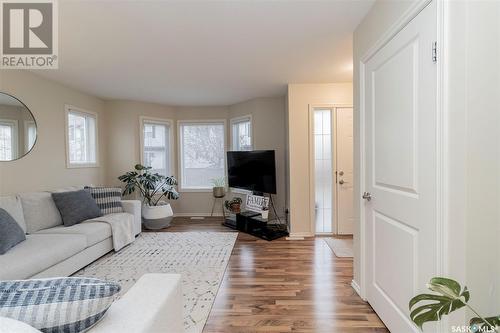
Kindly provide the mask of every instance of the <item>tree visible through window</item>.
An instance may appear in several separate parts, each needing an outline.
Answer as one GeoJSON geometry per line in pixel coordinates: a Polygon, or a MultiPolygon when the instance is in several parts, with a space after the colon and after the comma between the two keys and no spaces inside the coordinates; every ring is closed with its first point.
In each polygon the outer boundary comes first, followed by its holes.
{"type": "Polygon", "coordinates": [[[231,125],[232,135],[231,133],[232,141],[232,150],[239,151],[252,150],[252,133],[251,120],[250,115],[246,117],[238,118],[231,121],[231,125]]]}
{"type": "Polygon", "coordinates": [[[152,167],[153,172],[166,176],[172,176],[170,165],[170,123],[163,121],[148,120],[144,118],[142,127],[143,129],[143,165],[152,167]]]}
{"type": "Polygon", "coordinates": [[[14,159],[14,126],[8,123],[4,123],[0,121],[0,161],[9,161],[14,159]]]}
{"type": "Polygon", "coordinates": [[[224,149],[225,135],[225,126],[223,122],[198,123],[184,123],[180,123],[181,167],[181,188],[188,189],[208,189],[212,187],[211,180],[215,178],[225,177],[225,153],[224,149]]]}
{"type": "Polygon", "coordinates": [[[26,124],[25,128],[26,134],[26,151],[30,151],[33,147],[35,143],[36,137],[36,126],[34,121],[27,121],[26,124]]]}
{"type": "Polygon", "coordinates": [[[67,114],[68,147],[68,161],[70,166],[79,166],[92,165],[97,163],[96,154],[97,156],[97,124],[96,115],[79,111],[76,111],[70,108],[67,114]]]}

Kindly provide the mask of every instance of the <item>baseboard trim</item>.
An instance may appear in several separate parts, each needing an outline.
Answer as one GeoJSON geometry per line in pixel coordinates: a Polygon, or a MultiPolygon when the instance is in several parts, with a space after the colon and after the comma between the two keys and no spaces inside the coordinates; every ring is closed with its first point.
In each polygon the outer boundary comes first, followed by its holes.
{"type": "Polygon", "coordinates": [[[315,235],[309,232],[300,232],[298,233],[290,233],[289,237],[285,238],[288,240],[303,240],[307,237],[312,237],[315,235]]]}
{"type": "MultiPolygon", "coordinates": [[[[210,217],[211,213],[174,213],[174,217],[210,217]]],[[[223,217],[222,213],[215,213],[214,212],[213,217],[223,217]]]]}
{"type": "Polygon", "coordinates": [[[359,284],[354,280],[352,280],[351,283],[351,287],[355,290],[357,294],[361,297],[361,292],[359,284]]]}
{"type": "Polygon", "coordinates": [[[304,237],[291,236],[284,238],[288,241],[304,240],[305,239],[304,237]]]}

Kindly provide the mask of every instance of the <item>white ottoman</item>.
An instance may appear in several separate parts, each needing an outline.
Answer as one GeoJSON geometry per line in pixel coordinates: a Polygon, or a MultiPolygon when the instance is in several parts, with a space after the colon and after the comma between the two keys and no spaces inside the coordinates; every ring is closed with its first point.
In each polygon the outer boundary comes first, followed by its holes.
{"type": "Polygon", "coordinates": [[[180,333],[184,332],[183,320],[183,298],[181,288],[181,275],[177,274],[144,274],[125,295],[111,306],[104,318],[88,331],[90,333],[113,333],[117,332],[124,333],[180,333]]]}

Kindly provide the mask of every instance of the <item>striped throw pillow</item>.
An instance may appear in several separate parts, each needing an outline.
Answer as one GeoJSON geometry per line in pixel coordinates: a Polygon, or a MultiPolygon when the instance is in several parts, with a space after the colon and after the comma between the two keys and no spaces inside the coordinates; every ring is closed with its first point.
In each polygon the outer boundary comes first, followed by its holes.
{"type": "Polygon", "coordinates": [[[120,213],[124,211],[121,204],[121,188],[107,187],[85,187],[86,190],[90,192],[91,195],[94,199],[104,215],[115,213],[120,213]]]}
{"type": "Polygon", "coordinates": [[[6,281],[0,281],[0,317],[5,317],[24,322],[45,333],[75,333],[84,331],[99,321],[104,315],[113,302],[118,296],[121,289],[119,284],[92,278],[78,278],[68,277],[62,278],[6,281]]]}

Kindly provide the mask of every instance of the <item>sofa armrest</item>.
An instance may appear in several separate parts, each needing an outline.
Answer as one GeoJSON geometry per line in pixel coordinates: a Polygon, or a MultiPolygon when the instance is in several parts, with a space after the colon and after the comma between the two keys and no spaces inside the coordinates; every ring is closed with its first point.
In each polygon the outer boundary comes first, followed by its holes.
{"type": "Polygon", "coordinates": [[[38,330],[23,322],[18,321],[12,318],[0,317],[0,333],[42,333],[42,332],[38,330]]]}
{"type": "Polygon", "coordinates": [[[144,274],[124,296],[113,304],[109,309],[104,318],[88,331],[90,333],[112,333],[116,332],[125,333],[162,333],[167,332],[176,333],[180,333],[184,332],[183,320],[183,299],[181,289],[181,275],[177,274],[144,274]]]}
{"type": "Polygon", "coordinates": [[[141,209],[141,201],[139,200],[122,200],[121,202],[124,210],[124,212],[132,214],[134,217],[134,227],[135,235],[136,235],[140,234],[142,230],[141,209]]]}

